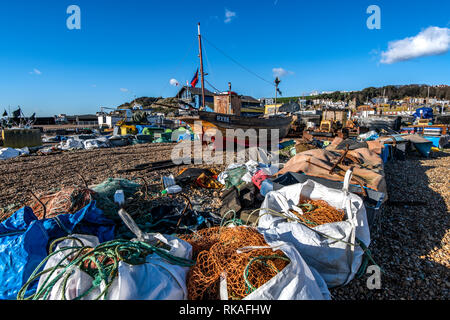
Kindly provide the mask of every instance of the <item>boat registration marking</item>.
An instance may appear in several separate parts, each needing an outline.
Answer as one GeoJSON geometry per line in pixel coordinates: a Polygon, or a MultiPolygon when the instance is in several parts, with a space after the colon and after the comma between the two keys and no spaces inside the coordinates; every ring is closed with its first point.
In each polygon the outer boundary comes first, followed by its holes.
{"type": "Polygon", "coordinates": [[[230,123],[230,118],[226,116],[222,116],[218,115],[216,119],[217,119],[217,121],[223,122],[230,123]]]}

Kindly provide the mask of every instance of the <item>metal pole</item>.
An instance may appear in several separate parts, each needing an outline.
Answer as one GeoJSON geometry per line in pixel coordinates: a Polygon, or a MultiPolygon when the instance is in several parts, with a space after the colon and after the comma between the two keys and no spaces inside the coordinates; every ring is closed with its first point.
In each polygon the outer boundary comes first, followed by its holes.
{"type": "Polygon", "coordinates": [[[234,113],[232,111],[232,102],[231,87],[231,82],[228,83],[229,89],[229,114],[230,114],[234,113]]]}
{"type": "Polygon", "coordinates": [[[205,99],[204,80],[203,64],[202,53],[202,45],[200,29],[200,23],[198,23],[198,30],[199,48],[200,67],[201,77],[202,95],[202,108],[205,108],[205,99]]]}
{"type": "Polygon", "coordinates": [[[278,85],[276,82],[276,88],[275,103],[275,116],[277,113],[277,90],[278,92],[277,88],[278,90],[278,85]]]}

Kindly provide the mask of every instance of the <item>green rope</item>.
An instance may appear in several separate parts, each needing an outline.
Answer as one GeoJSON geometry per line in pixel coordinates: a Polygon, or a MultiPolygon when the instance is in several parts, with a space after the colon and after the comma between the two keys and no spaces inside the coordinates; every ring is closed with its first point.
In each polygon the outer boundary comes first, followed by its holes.
{"type": "Polygon", "coordinates": [[[299,205],[301,207],[306,207],[307,209],[307,213],[308,213],[316,209],[317,208],[313,205],[308,203],[304,203],[299,205]]]}
{"type": "Polygon", "coordinates": [[[382,273],[385,273],[383,269],[375,262],[372,256],[371,251],[367,247],[360,239],[356,238],[356,240],[359,246],[363,249],[364,253],[363,258],[361,265],[356,274],[357,277],[360,278],[365,274],[368,266],[369,260],[374,265],[375,265],[379,268],[382,273]]]}
{"type": "Polygon", "coordinates": [[[267,267],[268,267],[272,268],[276,273],[280,272],[273,266],[271,266],[260,260],[281,259],[290,262],[290,259],[287,258],[279,255],[271,255],[269,256],[258,256],[251,259],[244,270],[243,276],[247,287],[246,292],[248,294],[249,294],[256,290],[257,288],[253,286],[250,282],[248,278],[249,272],[249,270],[251,266],[254,262],[258,262],[261,263],[267,267]]]}
{"type": "Polygon", "coordinates": [[[155,253],[168,262],[177,265],[184,267],[190,267],[194,265],[194,261],[172,255],[168,251],[144,242],[119,239],[103,243],[94,248],[84,245],[81,240],[73,237],[65,237],[53,241],[50,246],[50,253],[38,266],[33,272],[29,279],[19,291],[17,296],[17,300],[35,300],[42,299],[46,300],[58,281],[62,280],[61,287],[61,299],[66,301],[66,289],[67,283],[75,268],[79,268],[91,276],[93,279],[91,287],[74,300],[79,300],[87,296],[96,288],[105,282],[105,287],[95,299],[106,299],[109,289],[118,273],[119,260],[132,265],[140,265],[146,263],[146,257],[150,254],[155,253]],[[59,253],[70,251],[54,267],[38,272],[42,267],[50,258],[59,253]],[[30,284],[41,277],[43,274],[49,274],[35,293],[28,297],[25,296],[26,291],[30,284]],[[53,247],[55,243],[67,239],[77,240],[82,245],[63,248],[53,252],[53,247]],[[51,276],[57,271],[63,269],[51,280],[51,276]],[[64,264],[69,257],[73,257],[68,264],[64,264]]]}
{"type": "Polygon", "coordinates": [[[233,224],[237,226],[243,226],[244,224],[244,222],[240,219],[236,217],[236,211],[235,211],[231,209],[224,214],[221,220],[219,227],[219,234],[222,232],[223,228],[231,224],[233,224]],[[224,219],[231,213],[233,213],[233,218],[226,220],[224,219]]]}

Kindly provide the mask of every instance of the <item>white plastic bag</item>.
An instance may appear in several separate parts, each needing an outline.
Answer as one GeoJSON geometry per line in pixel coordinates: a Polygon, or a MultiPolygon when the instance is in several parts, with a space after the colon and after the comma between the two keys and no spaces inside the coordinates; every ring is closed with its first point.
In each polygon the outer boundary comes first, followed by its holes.
{"type": "Polygon", "coordinates": [[[286,256],[290,259],[290,263],[274,277],[250,294],[243,299],[245,300],[330,300],[330,294],[325,282],[318,272],[309,267],[296,249],[288,243],[268,237],[264,239],[274,249],[283,251],[286,256]]]}
{"type": "Polygon", "coordinates": [[[82,142],[85,149],[87,150],[99,148],[106,148],[110,146],[110,141],[104,138],[99,138],[97,139],[90,139],[83,141],[82,142]]]}
{"type": "MultiPolygon", "coordinates": [[[[139,265],[131,265],[124,262],[119,262],[118,274],[108,289],[107,300],[182,300],[187,299],[186,279],[189,268],[171,264],[156,254],[151,254],[146,257],[146,263],[139,265]]],[[[91,287],[93,278],[79,268],[75,267],[67,282],[65,291],[67,299],[73,299],[79,297],[91,287]]],[[[192,255],[192,249],[191,245],[184,241],[174,237],[166,235],[156,234],[157,239],[171,246],[169,253],[175,256],[190,259],[192,255]]],[[[63,277],[55,283],[47,299],[50,300],[61,300],[62,281],[63,277]]],[[[52,268],[69,253],[67,251],[63,251],[50,258],[45,265],[44,269],[52,268]]],[[[97,237],[85,235],[72,235],[84,242],[85,246],[94,247],[99,244],[97,237]]],[[[106,286],[102,283],[81,300],[91,300],[96,298],[106,286]]],[[[56,250],[66,247],[79,245],[79,243],[68,238],[57,245],[56,250]]],[[[40,289],[49,274],[44,274],[39,278],[38,289],[40,289]]],[[[63,270],[61,269],[51,276],[50,280],[57,276],[63,270]]]]}
{"type": "Polygon", "coordinates": [[[69,137],[67,140],[63,141],[58,145],[61,150],[71,150],[84,149],[84,145],[82,140],[76,139],[72,137],[69,137]]]}
{"type": "Polygon", "coordinates": [[[330,288],[346,284],[353,279],[361,264],[364,252],[362,248],[356,243],[356,239],[360,240],[368,247],[370,243],[370,234],[363,200],[358,196],[347,192],[351,174],[350,170],[346,175],[343,190],[331,189],[311,180],[298,184],[285,187],[277,191],[269,192],[266,196],[261,208],[258,226],[265,237],[284,241],[293,245],[299,252],[309,266],[317,270],[322,276],[330,288]],[[324,224],[311,228],[295,221],[290,222],[283,217],[270,214],[270,209],[288,216],[296,218],[289,210],[298,204],[301,194],[307,198],[314,200],[324,200],[337,209],[346,209],[346,221],[324,224]]]}

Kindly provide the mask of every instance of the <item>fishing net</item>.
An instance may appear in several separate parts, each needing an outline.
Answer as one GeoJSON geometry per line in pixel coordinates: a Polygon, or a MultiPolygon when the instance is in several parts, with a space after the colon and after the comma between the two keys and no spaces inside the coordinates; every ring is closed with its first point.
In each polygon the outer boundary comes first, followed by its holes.
{"type": "Polygon", "coordinates": [[[299,206],[305,214],[302,215],[292,209],[291,212],[299,219],[303,222],[311,225],[314,227],[324,224],[343,221],[345,216],[345,211],[343,210],[337,209],[329,205],[326,201],[322,200],[301,200],[299,206]]]}
{"type": "Polygon", "coordinates": [[[189,300],[220,300],[219,286],[221,275],[225,274],[228,294],[228,298],[236,300],[242,299],[278,274],[283,269],[288,265],[289,260],[280,249],[274,252],[271,248],[255,248],[241,252],[236,250],[246,247],[269,247],[262,236],[256,229],[242,226],[236,227],[216,227],[203,229],[193,234],[180,236],[180,238],[190,243],[193,248],[193,258],[197,262],[189,271],[187,282],[189,300]]]}
{"type": "Polygon", "coordinates": [[[125,199],[132,196],[141,189],[141,184],[126,179],[118,178],[108,178],[101,183],[91,188],[95,193],[94,198],[97,202],[97,206],[102,209],[105,215],[110,218],[115,219],[120,219],[117,214],[119,207],[114,201],[114,195],[117,190],[124,190],[125,199]]]}
{"type": "Polygon", "coordinates": [[[85,188],[67,187],[53,193],[47,194],[42,194],[37,197],[26,205],[31,208],[38,219],[51,218],[61,214],[71,214],[76,213],[91,202],[93,193],[91,190],[85,188]]]}
{"type": "Polygon", "coordinates": [[[20,209],[21,205],[18,203],[14,203],[2,208],[0,208],[0,222],[2,222],[7,219],[15,212],[19,209],[20,209]]]}

